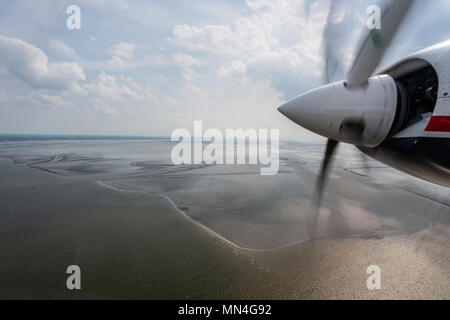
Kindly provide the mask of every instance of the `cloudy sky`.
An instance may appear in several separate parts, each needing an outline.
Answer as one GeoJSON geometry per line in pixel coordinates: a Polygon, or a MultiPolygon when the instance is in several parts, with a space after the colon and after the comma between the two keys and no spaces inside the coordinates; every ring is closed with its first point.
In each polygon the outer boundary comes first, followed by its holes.
{"type": "MultiPolygon", "coordinates": [[[[279,128],[283,139],[313,140],[318,137],[294,125],[275,110],[277,106],[303,92],[320,84],[323,70],[323,59],[321,53],[321,39],[330,4],[328,0],[254,0],[240,1],[232,0],[210,1],[203,0],[157,1],[91,0],[77,1],[45,0],[0,0],[0,133],[160,135],[170,135],[173,130],[180,127],[192,129],[194,120],[203,120],[206,128],[279,128]],[[70,30],[66,27],[67,7],[73,3],[81,8],[81,30],[70,30]]],[[[418,0],[399,33],[394,45],[383,63],[387,64],[402,56],[418,49],[450,38],[450,0],[418,0]]],[[[365,20],[367,6],[377,1],[347,1],[342,1],[341,12],[348,23],[341,23],[333,39],[350,51],[365,20]]]]}

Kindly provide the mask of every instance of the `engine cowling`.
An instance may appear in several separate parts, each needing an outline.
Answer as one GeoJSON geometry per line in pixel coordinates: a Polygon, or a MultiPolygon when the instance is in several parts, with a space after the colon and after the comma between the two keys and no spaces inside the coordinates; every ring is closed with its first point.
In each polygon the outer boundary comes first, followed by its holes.
{"type": "Polygon", "coordinates": [[[287,117],[301,126],[315,133],[334,140],[359,146],[370,147],[375,147],[381,144],[387,137],[393,124],[397,107],[397,87],[394,79],[387,75],[381,75],[370,78],[365,86],[357,87],[348,87],[344,81],[329,84],[307,92],[279,107],[278,110],[287,117]]]}

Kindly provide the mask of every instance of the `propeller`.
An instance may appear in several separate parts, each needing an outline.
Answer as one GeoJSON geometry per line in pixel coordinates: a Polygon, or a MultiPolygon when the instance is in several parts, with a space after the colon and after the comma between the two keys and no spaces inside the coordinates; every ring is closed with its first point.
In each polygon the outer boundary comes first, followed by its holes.
{"type": "Polygon", "coordinates": [[[368,79],[373,73],[379,64],[402,22],[406,16],[414,0],[391,0],[382,8],[381,15],[381,29],[374,29],[370,30],[367,28],[365,34],[362,38],[355,59],[347,77],[347,84],[350,86],[359,86],[367,82],[368,79]]]}
{"type": "Polygon", "coordinates": [[[323,80],[324,84],[330,83],[338,67],[338,57],[336,56],[336,52],[334,44],[332,40],[331,28],[333,15],[335,12],[338,1],[332,1],[330,7],[329,12],[323,34],[322,41],[322,47],[325,65],[324,69],[323,80]]]}
{"type": "Polygon", "coordinates": [[[308,217],[308,235],[311,240],[315,238],[317,233],[317,228],[323,192],[326,180],[326,176],[332,163],[333,157],[334,154],[338,145],[337,141],[330,139],[328,139],[321,167],[315,185],[313,193],[311,198],[310,211],[308,217]]]}
{"type": "MultiPolygon", "coordinates": [[[[357,89],[365,85],[379,64],[406,15],[415,0],[389,0],[381,9],[381,29],[366,30],[361,38],[351,67],[347,75],[347,85],[353,89],[357,89]]],[[[320,171],[317,178],[311,199],[310,210],[308,217],[308,232],[310,240],[316,238],[321,204],[323,196],[323,192],[326,185],[327,175],[338,145],[337,141],[328,139],[320,171]]],[[[338,1],[332,1],[323,36],[323,47],[325,66],[324,78],[325,84],[329,83],[337,70],[339,62],[339,51],[336,46],[336,42],[331,35],[332,23],[338,1]]],[[[359,117],[345,119],[340,126],[340,132],[345,136],[352,139],[358,147],[358,142],[362,140],[366,126],[365,118],[359,117]]],[[[365,157],[363,162],[367,163],[365,157]]]]}

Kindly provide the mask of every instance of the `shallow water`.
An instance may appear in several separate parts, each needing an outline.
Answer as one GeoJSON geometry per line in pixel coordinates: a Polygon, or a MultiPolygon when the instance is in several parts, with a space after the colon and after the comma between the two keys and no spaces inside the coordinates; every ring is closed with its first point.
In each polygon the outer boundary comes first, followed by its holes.
{"type": "MultiPolygon", "coordinates": [[[[190,165],[174,166],[170,160],[171,142],[159,139],[151,140],[71,141],[41,141],[5,143],[0,150],[2,155],[27,166],[61,176],[74,177],[91,176],[104,186],[126,191],[139,191],[168,197],[173,204],[191,218],[239,247],[257,250],[274,249],[309,240],[310,235],[305,227],[310,198],[320,164],[323,146],[317,145],[282,144],[280,154],[281,162],[279,174],[272,176],[260,176],[258,166],[246,165],[190,165]]],[[[344,146],[340,151],[331,175],[321,209],[317,237],[334,235],[347,236],[381,237],[418,232],[429,228],[438,213],[445,209],[450,197],[446,189],[422,182],[395,171],[374,161],[362,161],[358,153],[344,146]]]]}
{"type": "Polygon", "coordinates": [[[313,249],[309,246],[305,220],[311,193],[323,149],[321,145],[282,144],[280,173],[274,176],[260,176],[257,166],[173,166],[170,161],[171,142],[159,140],[64,141],[0,142],[0,157],[13,161],[0,161],[1,188],[0,229],[2,260],[0,276],[0,295],[4,297],[74,297],[65,290],[65,266],[73,263],[83,265],[87,279],[81,295],[87,297],[214,298],[275,298],[398,297],[413,296],[436,297],[449,296],[447,271],[450,265],[448,252],[450,215],[448,190],[410,177],[370,160],[368,172],[365,163],[351,148],[341,146],[326,192],[316,241],[313,249]],[[364,289],[366,264],[377,262],[390,272],[384,293],[372,294],[364,289]],[[398,279],[402,279],[401,289],[396,294],[389,291],[398,279]],[[427,281],[416,288],[418,269],[427,281]],[[405,277],[400,269],[412,274],[405,277]],[[314,275],[320,269],[320,279],[314,275]]]}

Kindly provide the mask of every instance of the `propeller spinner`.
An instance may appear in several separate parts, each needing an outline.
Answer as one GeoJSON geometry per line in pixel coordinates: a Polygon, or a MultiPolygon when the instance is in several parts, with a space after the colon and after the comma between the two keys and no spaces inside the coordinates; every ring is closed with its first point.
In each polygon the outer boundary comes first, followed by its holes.
{"type": "Polygon", "coordinates": [[[397,91],[395,82],[389,75],[372,77],[363,88],[351,88],[343,81],[326,85],[305,93],[281,106],[278,109],[281,113],[297,124],[313,132],[333,140],[368,147],[376,147],[385,139],[391,128],[395,117],[397,102],[397,91]]]}

